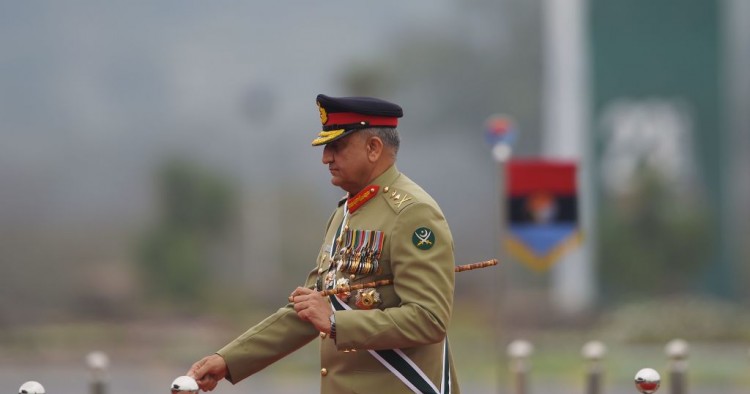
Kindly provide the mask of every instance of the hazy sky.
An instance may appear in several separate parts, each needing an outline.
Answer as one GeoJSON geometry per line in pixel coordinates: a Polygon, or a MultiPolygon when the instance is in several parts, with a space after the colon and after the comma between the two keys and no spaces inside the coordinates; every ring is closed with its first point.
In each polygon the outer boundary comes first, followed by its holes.
{"type": "Polygon", "coordinates": [[[209,160],[223,162],[239,155],[255,156],[258,161],[269,160],[267,144],[277,138],[295,152],[287,157],[307,162],[319,153],[309,148],[307,140],[313,138],[318,120],[313,100],[318,93],[341,94],[336,77],[352,59],[368,57],[386,48],[397,32],[414,24],[439,22],[446,2],[379,3],[376,7],[365,3],[336,1],[319,4],[304,2],[225,2],[173,1],[145,2],[40,1],[0,3],[0,163],[0,184],[25,179],[30,185],[36,179],[48,186],[85,179],[88,171],[102,172],[110,166],[103,179],[117,174],[128,175],[128,166],[138,166],[163,149],[197,150],[209,160]],[[252,113],[252,106],[269,115],[252,113]],[[303,130],[310,135],[299,139],[303,130]]]}
{"type": "MultiPolygon", "coordinates": [[[[326,198],[337,198],[342,192],[328,186],[328,176],[320,162],[320,150],[308,145],[319,130],[319,116],[313,100],[318,93],[345,94],[339,78],[352,63],[374,59],[415,32],[448,36],[457,29],[473,29],[472,24],[457,19],[459,9],[466,16],[466,3],[446,0],[383,1],[375,3],[343,1],[312,2],[302,1],[255,2],[223,1],[46,1],[0,3],[0,219],[6,232],[25,226],[65,227],[86,224],[88,220],[141,214],[151,198],[148,181],[158,157],[177,151],[187,152],[205,163],[229,169],[250,185],[276,185],[283,176],[320,184],[326,198]]],[[[475,197],[495,208],[489,156],[460,161],[451,145],[462,140],[412,141],[406,134],[402,168],[435,194],[478,192],[475,197]],[[447,184],[440,174],[449,174],[454,180],[447,184]],[[490,166],[477,172],[477,163],[490,166]],[[469,173],[471,177],[451,176],[469,173]]],[[[464,197],[450,211],[466,220],[479,219],[482,231],[492,231],[492,221],[482,210],[467,211],[464,197]]],[[[405,109],[405,134],[409,127],[410,103],[401,103],[405,109]]],[[[487,244],[491,252],[495,236],[489,236],[487,244]]],[[[480,130],[466,130],[481,140],[480,130]]]]}

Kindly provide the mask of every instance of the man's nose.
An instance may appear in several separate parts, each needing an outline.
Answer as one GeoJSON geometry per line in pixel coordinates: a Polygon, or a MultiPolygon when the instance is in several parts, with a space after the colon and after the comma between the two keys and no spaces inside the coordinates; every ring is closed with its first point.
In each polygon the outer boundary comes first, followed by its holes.
{"type": "Polygon", "coordinates": [[[322,163],[324,164],[328,164],[332,163],[333,160],[333,156],[329,149],[327,145],[325,145],[323,150],[322,159],[322,163]]]}

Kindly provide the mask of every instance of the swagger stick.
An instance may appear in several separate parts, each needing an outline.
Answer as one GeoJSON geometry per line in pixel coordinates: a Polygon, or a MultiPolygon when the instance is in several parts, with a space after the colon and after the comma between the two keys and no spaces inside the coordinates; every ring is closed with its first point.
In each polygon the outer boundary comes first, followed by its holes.
{"type": "MultiPolygon", "coordinates": [[[[326,297],[326,296],[335,295],[342,293],[349,292],[366,288],[371,288],[389,285],[393,283],[393,279],[390,278],[380,280],[352,285],[344,285],[331,289],[320,291],[321,296],[326,297]]],[[[463,265],[459,265],[454,268],[455,273],[477,269],[494,266],[498,264],[497,259],[495,259],[463,265]]],[[[292,297],[289,297],[289,301],[293,302],[292,297]]]]}
{"type": "Polygon", "coordinates": [[[491,260],[456,266],[454,270],[456,272],[461,272],[471,270],[493,266],[497,265],[499,263],[495,258],[491,260]]]}

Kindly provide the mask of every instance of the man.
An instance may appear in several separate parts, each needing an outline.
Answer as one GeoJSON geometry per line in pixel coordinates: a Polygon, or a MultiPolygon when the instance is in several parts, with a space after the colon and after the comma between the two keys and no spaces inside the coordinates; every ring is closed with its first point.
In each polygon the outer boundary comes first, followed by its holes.
{"type": "Polygon", "coordinates": [[[323,245],[304,286],[292,291],[289,303],[214,354],[197,361],[188,372],[205,392],[213,390],[221,378],[236,383],[319,337],[321,357],[321,393],[459,393],[446,338],[453,304],[454,276],[453,240],[448,225],[438,205],[423,189],[397,170],[395,163],[400,142],[396,127],[403,110],[397,105],[380,99],[362,97],[330,97],[320,94],[317,98],[323,129],[311,145],[324,145],[322,159],[331,172],[331,183],[347,192],[328,222],[323,245]],[[392,278],[392,284],[324,297],[319,291],[375,281],[392,278]]]}

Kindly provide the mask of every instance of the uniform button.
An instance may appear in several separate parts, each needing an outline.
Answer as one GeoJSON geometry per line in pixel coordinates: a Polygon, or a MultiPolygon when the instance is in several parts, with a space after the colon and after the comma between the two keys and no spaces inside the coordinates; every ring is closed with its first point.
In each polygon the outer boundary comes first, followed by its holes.
{"type": "Polygon", "coordinates": [[[320,372],[321,374],[321,376],[327,376],[328,372],[326,368],[322,368],[320,372]]]}
{"type": "Polygon", "coordinates": [[[320,332],[320,337],[321,339],[325,339],[327,336],[328,335],[324,332],[320,332]]]}
{"type": "Polygon", "coordinates": [[[389,187],[387,186],[385,186],[383,190],[384,193],[387,193],[389,191],[389,187]]]}
{"type": "Polygon", "coordinates": [[[350,280],[354,280],[356,279],[356,275],[355,274],[351,274],[350,276],[350,280]]]}

